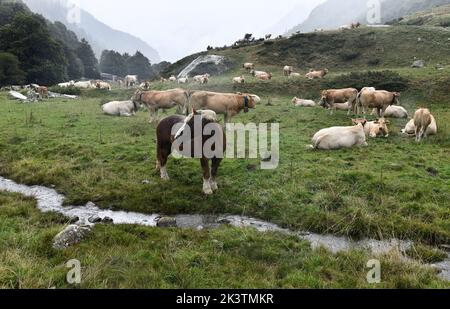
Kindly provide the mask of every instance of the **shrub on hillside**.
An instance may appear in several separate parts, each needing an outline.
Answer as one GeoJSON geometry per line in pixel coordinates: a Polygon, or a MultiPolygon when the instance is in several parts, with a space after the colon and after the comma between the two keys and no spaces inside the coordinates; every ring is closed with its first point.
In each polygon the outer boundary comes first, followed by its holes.
{"type": "Polygon", "coordinates": [[[357,59],[361,54],[361,53],[357,51],[347,50],[345,50],[340,53],[340,58],[344,61],[348,62],[357,59]]]}
{"type": "Polygon", "coordinates": [[[381,63],[381,59],[377,58],[372,59],[368,60],[367,64],[371,66],[376,66],[380,64],[381,63]]]}
{"type": "Polygon", "coordinates": [[[81,95],[81,90],[78,88],[73,87],[67,88],[65,88],[57,86],[54,86],[49,88],[50,91],[53,92],[61,94],[72,95],[77,95],[77,96],[81,95]]]}
{"type": "Polygon", "coordinates": [[[338,88],[353,87],[359,89],[359,90],[365,87],[374,87],[381,90],[394,91],[402,92],[408,89],[409,85],[409,80],[401,76],[397,73],[392,71],[379,71],[357,72],[352,72],[352,73],[340,76],[332,80],[326,81],[325,86],[330,89],[333,88],[338,88]]]}

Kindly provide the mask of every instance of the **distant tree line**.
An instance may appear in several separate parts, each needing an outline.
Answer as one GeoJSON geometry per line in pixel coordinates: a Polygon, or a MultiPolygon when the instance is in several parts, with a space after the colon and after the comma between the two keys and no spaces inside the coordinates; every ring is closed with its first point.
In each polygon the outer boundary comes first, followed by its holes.
{"type": "Polygon", "coordinates": [[[50,85],[69,80],[74,80],[83,77],[95,79],[100,77],[98,62],[92,49],[88,42],[83,39],[79,41],[75,34],[67,29],[61,22],[52,23],[39,15],[31,13],[23,3],[17,2],[2,2],[0,4],[0,85],[27,83],[34,83],[44,85],[50,85]]]}
{"type": "Polygon", "coordinates": [[[161,63],[152,65],[149,59],[140,52],[138,51],[132,56],[127,53],[121,54],[113,50],[103,50],[100,60],[100,68],[103,73],[107,73],[123,77],[127,75],[138,75],[140,80],[151,80],[157,78],[160,72],[166,69],[171,64],[167,62],[161,62],[161,63]]]}

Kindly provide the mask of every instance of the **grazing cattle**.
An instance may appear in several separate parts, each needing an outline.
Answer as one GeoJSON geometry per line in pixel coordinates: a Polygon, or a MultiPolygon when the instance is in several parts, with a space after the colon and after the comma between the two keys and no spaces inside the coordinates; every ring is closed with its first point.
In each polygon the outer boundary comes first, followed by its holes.
{"type": "Polygon", "coordinates": [[[329,71],[328,69],[324,69],[319,71],[310,70],[310,72],[305,75],[308,79],[312,80],[317,78],[322,79],[329,73],[329,71]]]}
{"type": "Polygon", "coordinates": [[[150,90],[150,82],[146,81],[145,82],[140,84],[139,88],[140,88],[147,91],[148,90],[150,90]]]}
{"type": "Polygon", "coordinates": [[[74,81],[72,81],[64,83],[60,83],[59,82],[58,87],[63,88],[68,88],[73,87],[75,83],[74,81]]]}
{"type": "Polygon", "coordinates": [[[387,121],[383,118],[382,118],[375,121],[368,122],[364,119],[353,119],[352,121],[354,125],[362,124],[364,127],[365,134],[371,137],[371,138],[382,137],[386,137],[386,139],[389,135],[389,131],[387,125],[390,121],[387,121]]]}
{"type": "Polygon", "coordinates": [[[38,94],[40,99],[49,98],[49,93],[48,88],[43,86],[39,86],[37,89],[38,94]]]}
{"type": "Polygon", "coordinates": [[[297,107],[315,107],[316,105],[316,103],[312,100],[308,100],[300,99],[296,97],[294,97],[291,102],[297,107]]]}
{"type": "Polygon", "coordinates": [[[357,23],[353,23],[349,26],[351,26],[351,29],[356,29],[360,27],[361,25],[361,23],[359,22],[355,22],[357,23]]]}
{"type": "Polygon", "coordinates": [[[252,70],[251,73],[253,76],[259,79],[264,80],[270,80],[272,77],[272,75],[273,74],[262,71],[258,71],[252,70]]]}
{"type": "Polygon", "coordinates": [[[352,108],[355,112],[358,94],[358,90],[354,88],[345,88],[343,89],[333,89],[325,90],[322,92],[320,104],[322,107],[330,109],[331,114],[339,108],[343,108],[343,105],[336,105],[336,103],[348,103],[347,106],[348,114],[351,114],[352,108]]]}
{"type": "Polygon", "coordinates": [[[291,73],[290,73],[289,77],[293,78],[297,78],[302,76],[300,75],[302,74],[293,72],[291,73]]]}
{"type": "Polygon", "coordinates": [[[169,79],[170,82],[176,82],[177,80],[177,79],[173,74],[169,79]]]}
{"type": "Polygon", "coordinates": [[[224,120],[227,124],[231,119],[231,118],[238,114],[243,110],[246,114],[250,109],[255,109],[257,104],[260,102],[260,98],[256,95],[246,94],[219,93],[203,91],[198,91],[191,94],[190,101],[191,107],[194,109],[206,109],[214,111],[215,113],[224,115],[224,120]]]}
{"type": "Polygon", "coordinates": [[[255,68],[255,67],[254,63],[245,63],[242,65],[244,66],[242,67],[248,71],[254,70],[255,68]]]}
{"type": "Polygon", "coordinates": [[[164,83],[168,81],[166,78],[162,77],[160,79],[161,84],[162,83],[164,83]]]}
{"type": "Polygon", "coordinates": [[[186,76],[185,78],[179,78],[178,80],[178,84],[186,84],[190,81],[189,80],[186,76]]]}
{"type": "Polygon", "coordinates": [[[166,110],[174,107],[178,107],[177,112],[182,114],[186,114],[189,102],[189,93],[182,89],[171,89],[173,90],[161,91],[147,91],[137,90],[131,100],[136,104],[142,104],[146,106],[149,111],[150,115],[150,124],[157,118],[157,116],[159,109],[166,110]]]}
{"type": "Polygon", "coordinates": [[[366,137],[363,124],[359,124],[351,127],[334,127],[321,130],[313,136],[312,143],[313,143],[310,147],[314,149],[327,150],[335,150],[343,148],[351,148],[357,146],[368,146],[366,141],[366,137]]]}
{"type": "Polygon", "coordinates": [[[157,163],[156,167],[159,171],[162,179],[167,181],[169,178],[166,167],[169,155],[175,150],[187,157],[200,159],[203,172],[203,193],[209,195],[218,190],[217,180],[216,179],[221,162],[226,149],[226,136],[222,126],[217,123],[217,115],[212,111],[207,110],[201,111],[195,111],[187,117],[176,115],[164,119],[158,124],[157,131],[157,163]],[[214,145],[209,149],[204,145],[213,138],[214,145]],[[207,126],[214,129],[214,134],[208,133],[203,129],[207,126]],[[194,132],[197,126],[201,127],[202,132],[194,132]],[[186,142],[186,144],[177,145],[181,140],[186,142]],[[186,147],[187,143],[190,143],[190,147],[186,147]],[[209,161],[212,161],[210,169],[209,161]],[[211,150],[209,154],[207,150],[211,150]]]}
{"type": "Polygon", "coordinates": [[[362,107],[363,113],[365,115],[368,109],[376,109],[377,111],[378,117],[384,117],[386,109],[390,106],[395,104],[399,105],[400,93],[394,92],[390,92],[382,90],[376,90],[372,87],[368,87],[362,89],[357,98],[357,103],[358,107],[362,107]]]}
{"type": "Polygon", "coordinates": [[[104,104],[102,107],[103,112],[108,115],[115,116],[121,116],[130,117],[136,114],[138,111],[140,107],[139,103],[138,103],[131,101],[114,101],[104,104]]]}
{"type": "Polygon", "coordinates": [[[244,76],[240,76],[242,77],[234,77],[232,81],[233,81],[234,84],[243,84],[245,83],[245,79],[244,76]]]}
{"type": "Polygon", "coordinates": [[[271,39],[272,35],[273,34],[268,34],[266,35],[265,36],[265,40],[267,40],[271,39]]]}
{"type": "MultiPolygon", "coordinates": [[[[402,128],[402,133],[409,136],[415,136],[416,128],[414,121],[414,119],[411,119],[407,124],[403,130],[402,128]]],[[[431,124],[427,127],[426,134],[427,136],[436,135],[438,130],[436,120],[432,114],[431,117],[431,124]]]]}
{"type": "Polygon", "coordinates": [[[138,76],[136,75],[127,75],[125,78],[125,83],[127,88],[134,87],[138,82],[138,76]]]}
{"type": "Polygon", "coordinates": [[[86,89],[95,88],[95,84],[94,86],[91,81],[81,81],[74,83],[74,87],[77,88],[82,89],[86,89]]]}
{"type": "Polygon", "coordinates": [[[432,123],[432,116],[429,110],[425,108],[420,108],[415,112],[414,119],[415,132],[416,140],[417,142],[421,142],[423,138],[427,137],[427,131],[430,126],[432,123]]]}
{"type": "MultiPolygon", "coordinates": [[[[406,109],[404,107],[400,106],[392,105],[387,108],[384,115],[385,118],[408,118],[408,113],[406,109]]],[[[378,114],[377,113],[377,109],[374,109],[372,113],[372,115],[378,114]]]]}
{"type": "Polygon", "coordinates": [[[294,69],[293,66],[285,66],[283,69],[284,76],[288,77],[289,76],[293,73],[294,69]]]}
{"type": "Polygon", "coordinates": [[[209,82],[210,74],[205,74],[203,75],[198,75],[193,77],[194,82],[197,82],[201,84],[207,84],[209,82]]]}
{"type": "Polygon", "coordinates": [[[112,89],[110,84],[105,82],[99,81],[98,80],[95,84],[95,87],[98,89],[105,89],[110,91],[112,89]]]}

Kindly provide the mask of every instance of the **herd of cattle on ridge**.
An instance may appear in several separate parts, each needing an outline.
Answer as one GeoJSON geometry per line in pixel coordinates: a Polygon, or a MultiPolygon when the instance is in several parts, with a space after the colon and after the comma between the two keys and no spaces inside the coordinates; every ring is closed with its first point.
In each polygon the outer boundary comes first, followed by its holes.
{"type": "MultiPolygon", "coordinates": [[[[177,107],[177,114],[166,118],[160,121],[157,128],[157,168],[160,172],[162,179],[169,179],[166,167],[167,160],[172,151],[172,146],[178,136],[183,135],[181,131],[174,136],[173,132],[174,126],[182,124],[182,128],[193,127],[195,116],[199,116],[202,120],[202,126],[212,123],[218,124],[217,115],[224,115],[225,124],[230,122],[232,118],[243,111],[247,113],[251,109],[255,109],[262,99],[257,95],[248,93],[222,93],[207,91],[192,91],[179,88],[162,91],[151,91],[149,82],[143,82],[129,101],[115,101],[107,103],[102,106],[103,111],[106,115],[131,117],[138,112],[142,105],[146,107],[150,113],[150,123],[158,120],[158,111],[177,107]]],[[[313,136],[311,148],[322,150],[332,150],[362,146],[367,146],[366,135],[372,138],[389,136],[388,126],[389,122],[386,118],[408,118],[408,111],[399,105],[400,93],[376,89],[372,87],[366,87],[359,91],[355,88],[335,89],[330,89],[322,91],[319,104],[312,100],[306,100],[295,96],[292,100],[292,104],[297,107],[314,107],[318,105],[330,111],[331,115],[338,110],[343,110],[350,114],[361,115],[365,118],[352,119],[353,126],[343,127],[334,127],[322,129],[313,136]],[[378,121],[366,121],[366,115],[369,110],[378,116],[378,121]]],[[[417,143],[429,135],[437,134],[437,121],[427,108],[419,108],[402,131],[403,134],[416,137],[417,143]]],[[[204,179],[203,190],[204,194],[211,194],[218,189],[216,178],[219,167],[223,157],[219,156],[211,158],[202,155],[201,164],[203,169],[204,179]],[[213,162],[210,170],[209,161],[213,162]]],[[[64,88],[72,87],[86,89],[93,88],[111,90],[111,85],[103,80],[61,83],[57,86],[64,88]]],[[[245,63],[243,68],[257,79],[269,81],[272,77],[272,73],[257,71],[253,63],[245,63]]],[[[309,79],[323,78],[329,73],[327,69],[317,71],[311,70],[304,76],[309,79]]],[[[130,75],[118,84],[129,88],[138,84],[138,76],[130,75]]],[[[209,73],[192,77],[194,81],[200,84],[207,84],[210,78],[209,73]]],[[[283,71],[285,77],[297,77],[301,74],[294,72],[293,66],[284,66],[283,71]]],[[[161,82],[177,82],[181,84],[189,83],[189,79],[172,76],[167,80],[162,78],[161,82]]],[[[49,92],[46,87],[32,85],[42,99],[49,92]]],[[[232,82],[237,84],[246,83],[244,75],[233,78],[232,82]]],[[[226,148],[226,139],[223,127],[219,126],[217,130],[223,132],[223,153],[226,148]]],[[[203,135],[203,143],[212,136],[203,135]]]]}

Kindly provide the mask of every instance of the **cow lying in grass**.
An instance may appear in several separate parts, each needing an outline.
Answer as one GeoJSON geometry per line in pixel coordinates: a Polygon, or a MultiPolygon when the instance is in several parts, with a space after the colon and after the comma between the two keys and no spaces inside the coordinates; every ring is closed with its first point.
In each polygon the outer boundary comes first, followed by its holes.
{"type": "Polygon", "coordinates": [[[316,103],[312,100],[308,100],[300,99],[296,97],[294,97],[291,102],[297,107],[315,107],[316,105],[316,103]]]}
{"type": "Polygon", "coordinates": [[[364,131],[366,135],[372,137],[370,138],[382,137],[386,137],[386,139],[389,135],[389,131],[387,125],[390,121],[387,121],[383,118],[373,121],[369,122],[364,119],[353,119],[352,121],[354,125],[362,124],[364,128],[364,131]]]}
{"type": "Polygon", "coordinates": [[[364,121],[355,126],[349,127],[334,127],[321,130],[313,136],[312,143],[314,143],[310,146],[312,149],[327,150],[335,150],[343,148],[350,148],[358,146],[368,146],[366,139],[366,135],[364,129],[364,121]]]}
{"type": "Polygon", "coordinates": [[[121,116],[130,117],[134,115],[138,112],[140,106],[139,104],[132,101],[115,101],[104,104],[102,107],[103,112],[108,115],[115,116],[121,116]]]}

